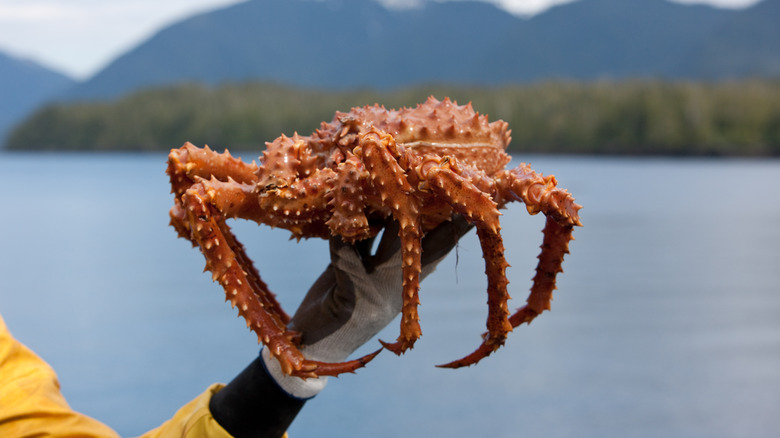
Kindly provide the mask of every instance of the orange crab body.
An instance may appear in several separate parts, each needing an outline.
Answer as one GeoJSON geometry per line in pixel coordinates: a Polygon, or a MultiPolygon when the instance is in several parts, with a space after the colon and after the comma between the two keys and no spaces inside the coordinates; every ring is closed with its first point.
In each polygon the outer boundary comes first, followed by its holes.
{"type": "Polygon", "coordinates": [[[488,331],[477,351],[444,367],[470,366],[500,347],[511,329],[548,309],[555,283],[574,226],[580,225],[577,204],[567,191],[557,188],[555,177],[539,175],[524,164],[512,169],[505,169],[511,158],[504,152],[511,139],[506,122],[490,122],[467,105],[460,106],[448,99],[441,101],[431,98],[414,108],[390,110],[377,106],[357,107],[346,113],[337,113],[331,123],[324,123],[311,136],[282,136],[267,145],[259,166],[189,144],[170,152],[168,170],[176,200],[171,213],[172,225],[203,252],[213,277],[224,287],[227,297],[289,374],[301,376],[335,375],[362,367],[373,355],[343,363],[331,364],[305,360],[286,327],[290,317],[284,312],[225,223],[225,219],[238,217],[289,230],[297,238],[338,236],[352,242],[376,236],[386,218],[391,217],[399,222],[402,248],[403,304],[400,335],[396,342],[382,345],[399,354],[412,347],[421,334],[417,313],[421,260],[421,241],[423,234],[458,213],[476,226],[486,264],[488,283],[488,331]],[[529,213],[543,212],[547,217],[542,250],[527,305],[510,315],[507,306],[508,295],[504,249],[500,233],[499,209],[512,200],[525,203],[529,213]]]}

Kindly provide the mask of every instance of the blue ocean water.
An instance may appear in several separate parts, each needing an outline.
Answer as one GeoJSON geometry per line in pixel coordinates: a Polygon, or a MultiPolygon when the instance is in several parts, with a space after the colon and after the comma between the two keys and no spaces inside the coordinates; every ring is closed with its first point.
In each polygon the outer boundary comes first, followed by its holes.
{"type": "MultiPolygon", "coordinates": [[[[554,174],[582,205],[583,228],[576,230],[551,311],[511,333],[506,346],[474,368],[444,371],[433,366],[467,355],[478,345],[486,317],[484,265],[473,231],[422,285],[421,323],[424,335],[413,350],[398,358],[386,351],[359,373],[331,380],[324,392],[308,403],[290,430],[292,437],[519,436],[572,437],[775,437],[780,429],[780,201],[780,160],[553,157],[523,157],[539,172],[554,174]]],[[[70,405],[114,427],[122,436],[137,435],[160,424],[214,381],[228,381],[258,354],[256,340],[203,269],[203,257],[167,225],[171,202],[163,155],[0,154],[0,312],[13,333],[55,367],[70,405]]],[[[290,312],[328,262],[325,241],[289,241],[289,233],[240,221],[232,225],[262,274],[290,312]]],[[[519,203],[505,210],[502,221],[514,307],[519,307],[526,297],[541,238],[542,216],[530,217],[519,203]]],[[[394,340],[399,327],[394,322],[379,337],[394,340]]]]}

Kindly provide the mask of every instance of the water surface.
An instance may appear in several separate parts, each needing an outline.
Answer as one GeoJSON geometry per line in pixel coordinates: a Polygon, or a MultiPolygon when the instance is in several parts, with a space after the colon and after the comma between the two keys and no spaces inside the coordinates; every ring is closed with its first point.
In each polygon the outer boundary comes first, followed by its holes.
{"type": "MultiPolygon", "coordinates": [[[[780,160],[633,159],[527,156],[536,171],[557,175],[560,185],[572,191],[582,205],[584,228],[576,230],[551,311],[511,334],[505,347],[473,368],[452,371],[432,367],[465,355],[476,347],[486,319],[484,265],[473,231],[423,285],[420,311],[424,335],[413,350],[400,358],[385,352],[361,372],[331,380],[326,390],[307,405],[291,429],[291,436],[434,436],[659,437],[774,437],[780,429],[780,252],[780,160]]],[[[109,424],[125,436],[141,433],[160,424],[214,381],[228,381],[258,354],[256,340],[225,301],[222,291],[203,271],[203,257],[166,224],[171,203],[163,155],[4,155],[0,155],[0,230],[0,311],[14,334],[54,365],[71,406],[109,424]]],[[[288,241],[289,233],[236,221],[233,226],[263,275],[288,310],[292,311],[327,262],[327,245],[322,241],[288,241]]],[[[522,205],[512,205],[502,218],[514,307],[520,307],[526,295],[541,238],[542,217],[529,217],[522,205]]],[[[395,322],[379,336],[394,340],[398,329],[395,322]]]]}

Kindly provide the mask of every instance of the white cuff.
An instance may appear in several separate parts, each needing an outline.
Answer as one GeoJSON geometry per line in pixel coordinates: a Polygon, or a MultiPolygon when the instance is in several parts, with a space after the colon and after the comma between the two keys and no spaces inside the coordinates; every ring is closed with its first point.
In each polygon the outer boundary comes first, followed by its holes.
{"type": "Polygon", "coordinates": [[[301,399],[308,399],[313,397],[319,393],[325,386],[327,382],[327,377],[307,378],[306,379],[288,375],[283,372],[279,363],[270,353],[267,348],[263,348],[260,353],[264,364],[268,372],[274,379],[280,388],[292,396],[301,399]]]}

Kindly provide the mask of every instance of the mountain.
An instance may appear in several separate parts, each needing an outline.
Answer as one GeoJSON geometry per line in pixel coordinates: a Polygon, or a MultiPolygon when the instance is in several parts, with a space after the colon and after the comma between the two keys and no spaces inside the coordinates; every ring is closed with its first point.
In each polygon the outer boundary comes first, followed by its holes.
{"type": "Polygon", "coordinates": [[[579,79],[645,77],[720,79],[747,75],[780,76],[779,0],[767,0],[744,10],[728,10],[699,5],[684,5],[663,0],[581,0],[555,7],[528,19],[516,17],[488,3],[470,1],[424,2],[418,7],[400,10],[387,9],[372,0],[251,0],[244,3],[189,18],[164,29],[139,46],[119,58],[87,82],[74,87],[70,95],[79,98],[112,97],[143,87],[189,81],[213,84],[229,81],[262,80],[309,87],[342,88],[369,87],[384,89],[427,82],[440,82],[491,85],[553,77],[579,79]]]}
{"type": "Polygon", "coordinates": [[[476,46],[488,45],[502,37],[520,20],[490,4],[471,2],[426,3],[422,8],[399,11],[389,10],[374,1],[358,0],[311,1],[307,0],[253,0],[174,24],[163,30],[146,42],[117,60],[76,91],[76,95],[89,97],[110,95],[144,86],[182,80],[214,83],[230,80],[263,79],[297,85],[336,88],[370,86],[386,88],[422,81],[475,81],[479,79],[474,72],[478,66],[465,67],[475,56],[463,56],[463,48],[476,55],[476,46]]]}
{"type": "Polygon", "coordinates": [[[40,104],[72,87],[75,83],[72,79],[58,72],[51,70],[31,61],[11,56],[0,52],[0,81],[5,85],[0,88],[0,143],[12,126],[26,116],[40,104]]]}
{"type": "Polygon", "coordinates": [[[516,76],[524,80],[557,77],[579,79],[641,77],[659,77],[676,78],[690,75],[680,67],[696,44],[704,44],[716,28],[738,13],[700,5],[683,5],[662,0],[582,0],[547,10],[516,29],[501,45],[501,51],[513,57],[505,63],[502,78],[508,80],[516,76]]]}
{"type": "Polygon", "coordinates": [[[765,0],[750,8],[735,14],[719,25],[709,34],[707,39],[700,40],[700,45],[694,48],[681,65],[690,76],[713,79],[722,76],[780,76],[780,13],[780,0],[765,0]]]}

